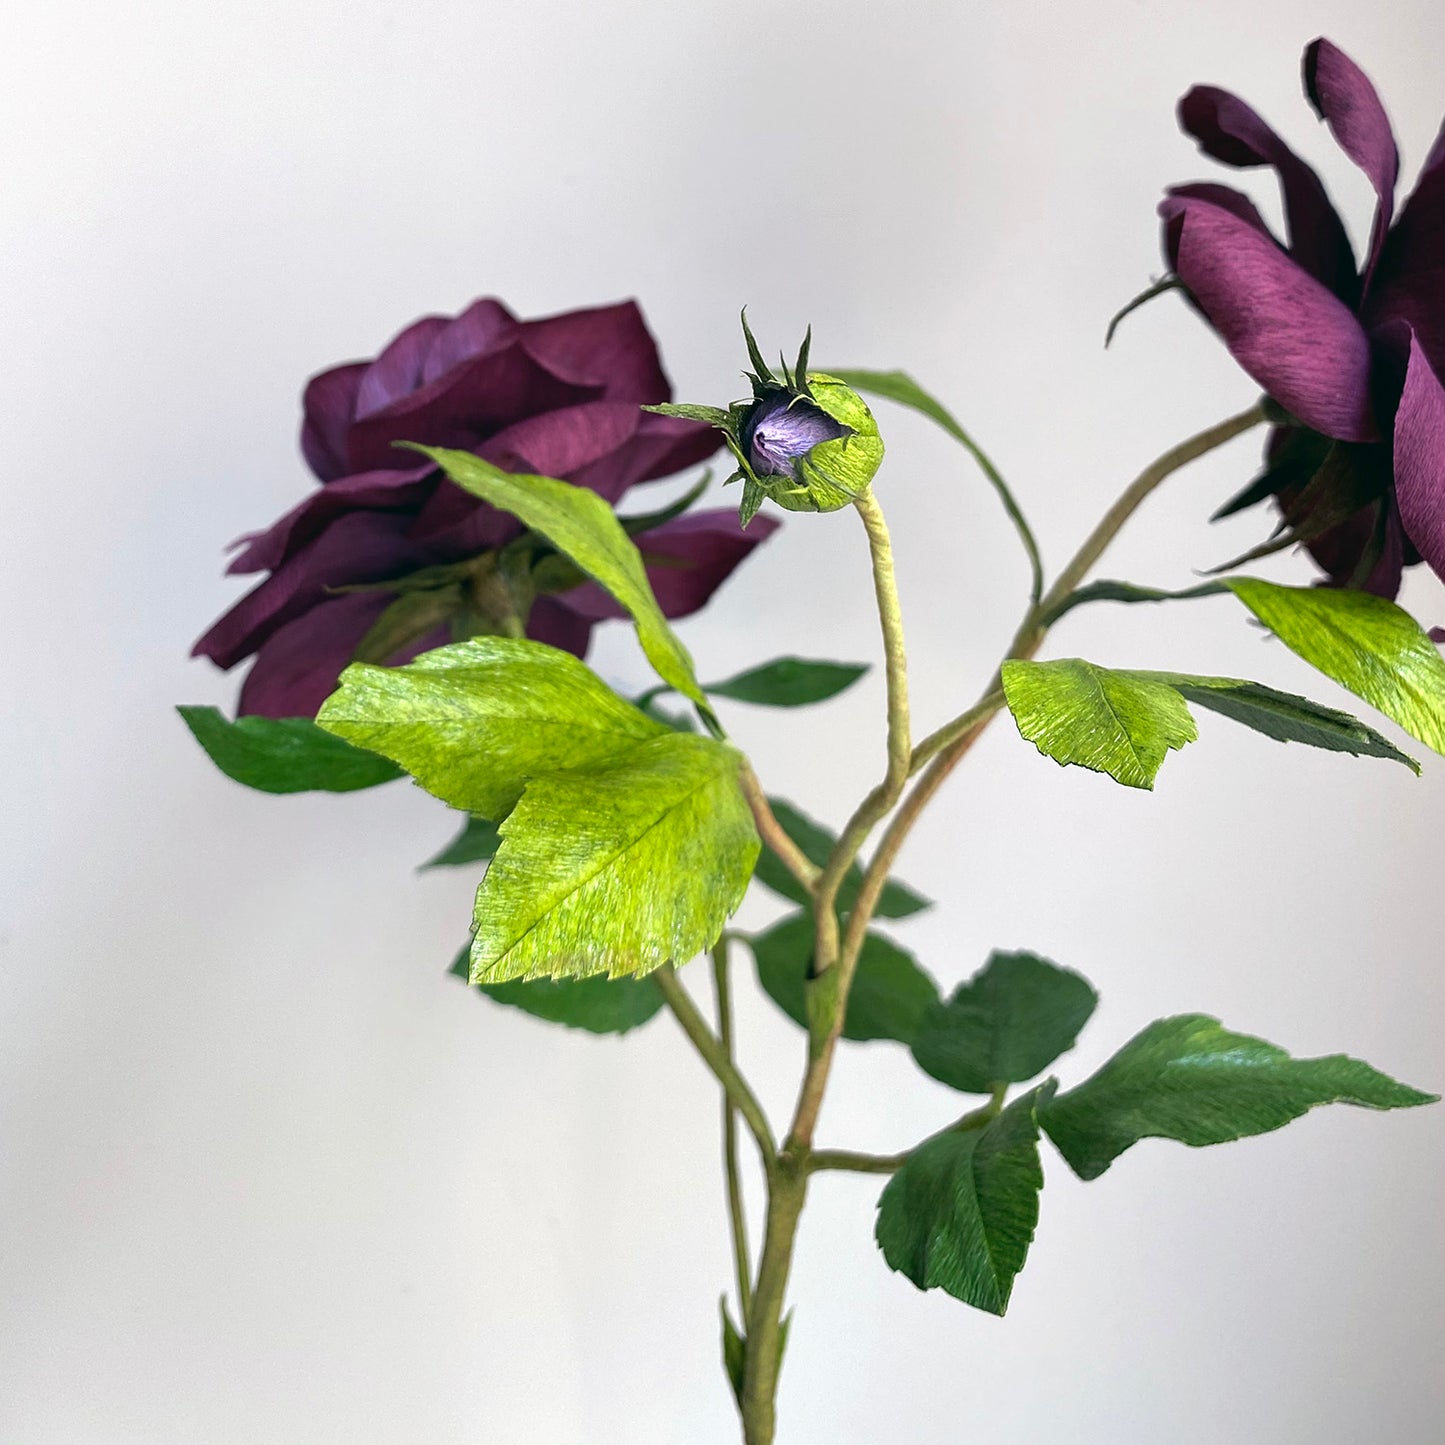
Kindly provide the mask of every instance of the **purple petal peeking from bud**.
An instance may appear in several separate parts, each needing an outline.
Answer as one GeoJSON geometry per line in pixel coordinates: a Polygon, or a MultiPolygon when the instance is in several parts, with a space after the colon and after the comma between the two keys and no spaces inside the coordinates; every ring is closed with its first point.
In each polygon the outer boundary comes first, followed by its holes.
{"type": "Polygon", "coordinates": [[[780,393],[760,400],[747,423],[743,438],[751,465],[758,476],[785,475],[796,479],[795,462],[821,443],[841,438],[849,433],[849,429],[803,398],[787,393],[780,393]]]}

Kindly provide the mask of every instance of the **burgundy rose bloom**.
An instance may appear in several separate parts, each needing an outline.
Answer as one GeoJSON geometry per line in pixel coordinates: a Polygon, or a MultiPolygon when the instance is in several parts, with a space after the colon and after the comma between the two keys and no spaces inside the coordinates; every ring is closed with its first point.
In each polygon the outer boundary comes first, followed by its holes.
{"type": "Polygon", "coordinates": [[[1272,167],[1281,185],[1289,244],[1277,242],[1247,196],[1220,184],[1200,183],[1174,187],[1161,204],[1165,251],[1172,270],[1238,362],[1289,418],[1270,434],[1264,473],[1220,515],[1273,496],[1285,519],[1278,546],[1304,542],[1334,585],[1361,587],[1391,598],[1398,593],[1403,568],[1423,560],[1445,579],[1445,296],[1445,128],[1436,140],[1411,197],[1394,216],[1398,155],[1389,120],[1370,80],[1341,50],[1321,38],[1304,51],[1305,94],[1346,154],[1365,173],[1378,199],[1364,264],[1357,264],[1345,230],[1318,177],[1249,106],[1227,91],[1202,85],[1179,102],[1179,123],[1207,155],[1235,168],[1272,167]]]}
{"type": "MultiPolygon", "coordinates": [[[[270,574],[213,625],[193,650],[227,669],[255,655],[241,691],[239,712],[281,717],[313,715],[361,644],[385,611],[403,595],[415,599],[420,631],[373,660],[398,663],[459,636],[490,629],[484,583],[499,550],[523,534],[520,523],[450,483],[432,464],[392,445],[401,440],[468,450],[507,470],[563,478],[615,502],[634,484],[669,476],[710,456],[719,446],[719,435],[708,425],[643,412],[672,396],[654,342],[634,302],[521,322],[491,298],[476,301],[456,318],[425,317],[405,329],[372,361],[339,366],[312,378],[305,391],[301,447],[321,487],[267,530],[244,538],[230,572],[270,574]]],[[[671,618],[695,612],[776,522],[743,533],[731,508],[682,515],[636,537],[662,608],[671,618]]],[[[584,656],[595,621],[621,613],[592,583],[581,585],[552,558],[537,570],[538,594],[527,612],[526,635],[584,656]]]]}

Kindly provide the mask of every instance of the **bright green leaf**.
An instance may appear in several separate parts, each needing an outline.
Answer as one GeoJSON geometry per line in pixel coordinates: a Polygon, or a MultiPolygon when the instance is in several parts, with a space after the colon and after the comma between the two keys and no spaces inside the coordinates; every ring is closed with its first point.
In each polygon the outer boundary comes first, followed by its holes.
{"type": "Polygon", "coordinates": [[[1022,736],[1062,765],[1074,764],[1109,775],[1127,786],[1150,789],[1167,752],[1194,740],[1198,733],[1186,703],[1175,689],[1144,674],[1111,671],[1077,658],[1045,662],[1009,661],[1002,666],[1005,697],[1022,736]]]}
{"type": "Polygon", "coordinates": [[[1029,953],[993,953],[983,969],[956,990],[947,1003],[938,1003],[927,1012],[911,1045],[914,1058],[925,1073],[962,1092],[987,1094],[998,1084],[1031,1080],[1074,1045],[1078,1034],[1097,1004],[1097,994],[1082,976],[1029,953]]]}
{"type": "Polygon", "coordinates": [[[554,478],[505,472],[469,452],[407,444],[436,462],[450,479],[465,490],[512,515],[549,540],[611,594],[635,620],[642,648],[661,679],[700,706],[706,702],[697,682],[689,653],[668,625],[648,581],[642,556],[607,502],[595,492],[554,478]]]}
{"type": "Polygon", "coordinates": [[[1038,1195],[1043,1183],[1035,1114],[1036,1092],[1021,1097],[982,1129],[945,1131],[919,1146],[886,1186],[880,1198],[875,1237],[890,1267],[904,1274],[920,1289],[942,1288],[967,1304],[1000,1315],[1005,1314],[1015,1277],[1023,1267],[1038,1221],[1038,1195]]]}
{"type": "MultiPolygon", "coordinates": [[[[836,835],[784,800],[774,798],[769,800],[773,812],[783,829],[809,860],[819,867],[824,866],[837,840],[836,835]]],[[[760,856],[756,870],[756,877],[775,892],[795,903],[806,905],[810,900],[805,890],[774,854],[769,849],[760,856]]],[[[906,917],[930,907],[930,902],[903,883],[889,879],[881,892],[876,910],[878,916],[895,919],[906,917]]],[[[840,911],[846,913],[852,908],[862,881],[862,871],[855,861],[846,873],[839,890],[837,904],[840,911]]]]}
{"type": "MultiPolygon", "coordinates": [[[[882,935],[869,932],[864,940],[850,992],[842,1036],[855,1041],[890,1039],[910,1044],[924,1016],[938,1001],[937,986],[907,952],[882,935]]],[[[814,951],[814,928],[810,915],[796,912],[750,940],[761,985],[777,1005],[800,1026],[807,1027],[806,986],[814,951]]]]}
{"type": "Polygon", "coordinates": [[[367,788],[397,779],[402,773],[391,761],[335,737],[306,718],[277,719],[247,715],[230,722],[217,708],[206,706],[182,706],[177,709],[191,731],[219,769],[234,780],[254,789],[279,794],[309,791],[347,792],[367,788]]]}
{"type": "Polygon", "coordinates": [[[720,682],[704,685],[706,693],[752,704],[781,707],[795,707],[820,702],[839,694],[868,672],[868,664],[847,664],[790,657],[783,657],[720,682]]]}
{"type": "Polygon", "coordinates": [[[738,778],[739,755],[714,739],[660,731],[616,760],[578,772],[555,773],[532,781],[500,829],[503,842],[477,893],[471,977],[478,983],[494,983],[517,977],[641,974],[670,961],[680,965],[713,944],[744,893],[760,845],[738,778]]]}
{"type": "MultiPolygon", "coordinates": [[[[611,979],[601,975],[576,979],[520,979],[478,986],[480,992],[500,1005],[516,1008],[542,1020],[598,1034],[623,1034],[649,1021],[663,1007],[663,996],[652,980],[626,977],[611,979]]],[[[467,982],[470,972],[470,948],[463,948],[449,972],[467,982]]]]}
{"type": "Polygon", "coordinates": [[[1343,1055],[1298,1060],[1264,1040],[1226,1031],[1215,1019],[1202,1015],[1181,1015],[1152,1022],[1081,1085],[1053,1097],[1039,1108],[1040,1123],[1075,1172],[1084,1179],[1098,1178],[1120,1154],[1144,1137],[1170,1138],[1192,1146],[1215,1144],[1277,1129],[1321,1103],[1346,1103],[1387,1110],[1434,1102],[1436,1097],[1402,1085],[1359,1061],[1343,1055]]]}
{"type": "Polygon", "coordinates": [[[452,806],[487,818],[500,819],[510,810],[527,782],[543,773],[604,766],[665,730],[618,696],[573,655],[533,641],[487,636],[436,649],[397,669],[355,663],[342,672],[339,690],[324,703],[317,720],[324,729],[394,760],[430,792],[452,806]]]}
{"type": "Polygon", "coordinates": [[[500,836],[493,822],[480,817],[468,816],[457,836],[436,855],[419,866],[423,869],[464,865],[492,859],[500,842],[500,836]]]}
{"type": "Polygon", "coordinates": [[[1390,718],[1412,736],[1437,752],[1445,753],[1445,659],[1413,618],[1394,603],[1368,593],[1325,587],[1287,587],[1257,579],[1237,577],[1222,581],[1279,640],[1310,664],[1390,718]]]}

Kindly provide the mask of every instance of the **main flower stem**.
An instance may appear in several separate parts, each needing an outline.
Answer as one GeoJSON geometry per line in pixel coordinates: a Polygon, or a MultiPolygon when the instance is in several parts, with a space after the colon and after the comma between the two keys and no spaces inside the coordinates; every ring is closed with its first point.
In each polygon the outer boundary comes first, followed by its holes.
{"type": "MultiPolygon", "coordinates": [[[[740,1315],[745,1321],[751,1305],[751,1268],[744,1203],[742,1194],[737,1143],[737,1105],[724,1089],[722,1107],[723,1151],[727,1202],[734,1257],[740,1315]]],[[[733,1057],[733,1031],[727,934],[723,934],[712,951],[713,972],[718,1022],[717,1033],[720,1046],[730,1061],[733,1057]]]]}

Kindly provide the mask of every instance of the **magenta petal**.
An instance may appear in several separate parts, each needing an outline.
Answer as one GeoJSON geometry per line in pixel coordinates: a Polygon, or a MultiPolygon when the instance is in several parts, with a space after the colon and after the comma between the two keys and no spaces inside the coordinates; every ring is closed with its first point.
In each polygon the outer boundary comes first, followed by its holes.
{"type": "Polygon", "coordinates": [[[1244,219],[1206,201],[1169,196],[1159,207],[1169,226],[1178,228],[1176,269],[1181,281],[1244,369],[1287,411],[1322,433],[1343,440],[1368,441],[1378,436],[1369,396],[1370,350],[1367,336],[1347,306],[1244,219]]]}
{"type": "Polygon", "coordinates": [[[238,704],[238,713],[275,717],[312,717],[335,688],[341,671],[348,664],[366,632],[393,599],[388,594],[362,593],[327,599],[278,629],[262,646],[243,683],[238,704]]]}
{"type": "Polygon", "coordinates": [[[516,335],[519,323],[509,310],[496,298],[483,298],[474,302],[456,318],[434,334],[423,364],[419,380],[422,385],[428,384],[463,362],[503,345],[516,335]]]}
{"type": "Polygon", "coordinates": [[[349,468],[346,442],[348,429],[354,417],[357,391],[369,364],[362,362],[344,365],[321,373],[308,381],[303,398],[304,418],[301,439],[302,451],[314,474],[324,483],[348,473],[349,468]]]}
{"type": "Polygon", "coordinates": [[[564,599],[568,594],[557,596],[543,596],[535,601],[528,619],[527,636],[533,640],[545,643],[571,653],[580,658],[585,657],[590,643],[591,632],[596,620],[573,609],[564,599]]]}
{"type": "Polygon", "coordinates": [[[658,403],[671,399],[671,387],[661,367],[657,346],[635,301],[628,301],[611,306],[575,311],[526,323],[522,327],[523,345],[538,362],[559,379],[579,385],[601,385],[603,399],[658,403]]]}
{"type": "Polygon", "coordinates": [[[368,367],[357,392],[355,416],[358,420],[367,417],[408,396],[421,385],[423,365],[433,342],[449,325],[448,318],[431,314],[412,323],[394,338],[368,367]]]}
{"type": "MultiPolygon", "coordinates": [[[[1170,187],[1166,192],[1167,196],[1208,202],[1232,213],[1272,239],[1272,233],[1252,200],[1245,194],[1227,186],[1208,182],[1197,182],[1170,187]]],[[[1172,247],[1167,255],[1171,269],[1176,260],[1172,247]]]]}
{"type": "Polygon", "coordinates": [[[1409,323],[1437,374],[1445,376],[1445,126],[1442,127],[1416,185],[1384,243],[1365,315],[1372,330],[1396,319],[1409,323]]]}
{"type": "Polygon", "coordinates": [[[1394,468],[1397,500],[1404,529],[1417,551],[1436,573],[1445,581],[1445,391],[1417,339],[1412,336],[1408,368],[1394,427],[1394,468]]]}
{"type": "Polygon", "coordinates": [[[434,482],[435,469],[429,462],[409,470],[375,471],[342,477],[317,490],[269,528],[244,538],[245,548],[228,566],[227,573],[241,574],[274,569],[323,530],[333,519],[357,509],[391,510],[414,507],[434,482]]]}
{"type": "Polygon", "coordinates": [[[1392,217],[1399,163],[1398,152],[1389,119],[1370,79],[1345,53],[1323,37],[1313,42],[1304,53],[1303,72],[1306,94],[1318,114],[1325,120],[1339,145],[1369,179],[1378,199],[1366,261],[1363,271],[1367,287],[1392,217]]]}
{"type": "MultiPolygon", "coordinates": [[[[689,513],[634,539],[644,558],[650,583],[665,616],[674,618],[688,615],[702,608],[721,584],[758,544],[775,532],[780,524],[770,517],[758,516],[744,533],[732,508],[689,513]]],[[[626,615],[608,593],[592,582],[562,594],[560,599],[576,611],[597,621],[626,615]]]]}
{"type": "Polygon", "coordinates": [[[1252,108],[1228,91],[1212,86],[1196,86],[1179,101],[1178,112],[1180,127],[1196,139],[1203,153],[1235,168],[1271,167],[1276,170],[1283,195],[1292,255],[1308,272],[1338,294],[1353,300],[1357,284],[1353,253],[1344,227],[1315,171],[1300,159],[1252,108]]]}

